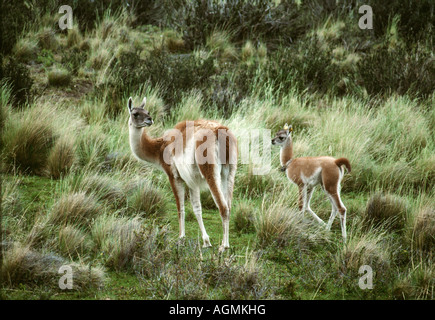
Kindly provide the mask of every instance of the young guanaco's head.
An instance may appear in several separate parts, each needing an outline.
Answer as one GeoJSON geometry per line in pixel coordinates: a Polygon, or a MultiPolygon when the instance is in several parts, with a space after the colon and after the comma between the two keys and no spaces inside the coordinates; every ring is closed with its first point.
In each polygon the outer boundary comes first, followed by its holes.
{"type": "Polygon", "coordinates": [[[143,100],[139,107],[135,107],[134,108],[133,103],[131,96],[128,100],[128,110],[130,115],[129,122],[129,126],[133,126],[137,128],[141,128],[146,126],[150,126],[154,123],[148,111],[143,108],[145,108],[146,100],[146,96],[143,100]]]}
{"type": "Polygon", "coordinates": [[[292,127],[292,125],[289,125],[286,123],[283,128],[279,131],[278,131],[276,135],[272,140],[272,145],[282,146],[290,135],[293,130],[292,127]]]}

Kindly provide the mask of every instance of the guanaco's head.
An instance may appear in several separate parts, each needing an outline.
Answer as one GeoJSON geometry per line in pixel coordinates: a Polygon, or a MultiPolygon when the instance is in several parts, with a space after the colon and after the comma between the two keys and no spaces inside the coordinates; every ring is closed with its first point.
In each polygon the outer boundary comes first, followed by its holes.
{"type": "Polygon", "coordinates": [[[129,126],[133,126],[137,128],[141,128],[146,126],[150,126],[154,123],[148,111],[144,109],[146,102],[146,96],[143,100],[140,106],[138,107],[133,107],[133,102],[131,96],[128,101],[128,110],[130,115],[129,122],[129,126]]]}
{"type": "Polygon", "coordinates": [[[292,127],[292,125],[288,125],[287,122],[284,127],[284,128],[277,132],[276,136],[272,139],[272,145],[282,146],[290,135],[293,130],[292,127]]]}

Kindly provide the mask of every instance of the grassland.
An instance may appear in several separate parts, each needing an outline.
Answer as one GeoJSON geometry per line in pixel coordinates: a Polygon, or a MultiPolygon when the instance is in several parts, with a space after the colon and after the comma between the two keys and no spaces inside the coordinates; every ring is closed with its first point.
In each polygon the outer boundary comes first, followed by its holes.
{"type": "MultiPolygon", "coordinates": [[[[270,26],[261,13],[264,0],[251,7],[241,0],[237,10],[258,20],[256,33],[234,23],[231,17],[211,16],[199,6],[173,7],[166,5],[160,28],[152,16],[143,16],[114,5],[85,26],[80,18],[71,30],[58,31],[56,14],[48,7],[34,5],[40,13],[34,24],[23,27],[10,52],[3,54],[0,110],[2,263],[1,268],[1,299],[434,299],[435,273],[435,128],[434,59],[430,49],[433,38],[408,37],[402,32],[405,19],[376,24],[383,32],[362,34],[352,22],[356,14],[339,7],[323,12],[312,25],[306,10],[305,1],[291,2],[289,9],[276,3],[270,9],[277,25],[270,26]],[[217,251],[222,237],[221,219],[209,193],[202,192],[203,217],[213,248],[202,249],[199,228],[188,201],[186,208],[186,241],[179,242],[176,207],[166,174],[133,158],[128,142],[127,99],[131,95],[138,104],[145,95],[155,124],[147,129],[152,136],[160,136],[180,121],[199,118],[216,119],[235,131],[267,128],[274,134],[285,123],[293,124],[295,156],[347,156],[353,168],[342,182],[342,199],[348,210],[348,242],[343,245],[338,219],[329,233],[297,211],[297,191],[279,169],[279,150],[271,149],[271,171],[265,175],[253,175],[253,164],[238,164],[230,226],[230,249],[222,254],[217,251]],[[73,266],[74,284],[73,290],[59,290],[59,267],[66,264],[73,266]],[[370,265],[374,272],[372,290],[363,290],[358,286],[360,266],[370,265]],[[293,45],[284,45],[275,32],[295,38],[293,45]],[[285,10],[292,20],[278,20],[279,10],[285,10]],[[170,23],[180,15],[186,25],[170,23]],[[356,46],[364,41],[369,49],[356,46]],[[299,30],[305,24],[310,28],[299,30]]],[[[325,221],[332,209],[325,195],[318,187],[310,206],[325,221]]],[[[246,18],[249,27],[255,23],[246,18]]]]}

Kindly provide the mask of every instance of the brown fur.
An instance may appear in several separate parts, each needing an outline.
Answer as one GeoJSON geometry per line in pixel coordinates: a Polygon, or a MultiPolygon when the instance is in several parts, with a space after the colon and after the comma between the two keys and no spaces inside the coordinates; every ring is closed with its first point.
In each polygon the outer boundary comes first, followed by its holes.
{"type": "Polygon", "coordinates": [[[346,209],[341,201],[340,194],[340,181],[343,174],[341,167],[345,166],[348,172],[352,171],[349,160],[345,158],[336,159],[328,156],[312,157],[302,157],[293,159],[293,145],[291,135],[289,130],[284,129],[279,131],[274,139],[272,139],[272,144],[281,145],[281,152],[280,156],[281,164],[288,178],[299,187],[299,197],[298,202],[300,210],[308,211],[320,222],[324,223],[309,207],[309,203],[316,184],[320,184],[330,199],[333,209],[331,216],[327,225],[328,230],[329,229],[335,216],[334,209],[340,213],[340,220],[342,228],[342,232],[344,240],[346,239],[346,209]]]}
{"type": "MultiPolygon", "coordinates": [[[[234,177],[237,167],[237,139],[228,128],[215,121],[202,119],[193,121],[193,135],[202,129],[210,130],[214,136],[214,140],[205,138],[201,141],[196,141],[195,160],[201,156],[207,158],[208,147],[212,147],[219,145],[220,164],[208,163],[201,164],[197,163],[198,169],[204,178],[212,194],[220,213],[222,219],[224,231],[223,248],[228,247],[229,220],[233,189],[234,177]],[[227,169],[225,178],[222,172],[220,179],[230,179],[224,182],[227,187],[226,194],[222,188],[221,181],[216,181],[216,174],[215,170],[217,165],[221,165],[227,169]],[[219,142],[219,133],[224,140],[219,142]],[[219,143],[224,142],[225,148],[219,143]],[[203,154],[200,153],[202,148],[203,154]]],[[[142,129],[142,133],[140,137],[140,150],[135,150],[136,155],[143,160],[151,162],[160,165],[168,176],[174,195],[176,202],[179,219],[180,231],[180,237],[184,235],[184,182],[178,173],[177,169],[173,163],[166,163],[164,160],[164,151],[175,139],[174,135],[168,132],[163,137],[157,138],[150,138],[147,134],[145,129],[142,129]]],[[[130,125],[137,119],[138,124],[134,123],[140,129],[144,120],[153,121],[145,109],[139,110],[131,107],[132,104],[129,99],[129,108],[131,116],[130,125]],[[134,120],[133,117],[135,113],[139,113],[134,120]]],[[[188,123],[184,121],[175,125],[174,129],[181,133],[183,140],[183,153],[186,146],[187,140],[192,137],[188,136],[188,123]]],[[[199,224],[201,228],[202,222],[202,218],[197,216],[199,224]]],[[[204,241],[204,246],[208,241],[208,235],[204,241]]],[[[172,154],[174,157],[176,151],[174,148],[172,154]]],[[[208,155],[213,158],[216,155],[208,155]]]]}

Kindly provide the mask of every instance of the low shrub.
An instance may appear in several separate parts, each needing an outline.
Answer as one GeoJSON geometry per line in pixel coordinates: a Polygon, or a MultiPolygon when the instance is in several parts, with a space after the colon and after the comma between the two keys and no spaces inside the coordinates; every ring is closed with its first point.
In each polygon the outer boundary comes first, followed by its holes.
{"type": "Polygon", "coordinates": [[[83,227],[88,228],[91,220],[101,213],[101,207],[97,201],[93,196],[85,194],[84,192],[79,192],[77,193],[72,193],[64,195],[54,203],[47,218],[49,225],[65,225],[71,224],[83,227]]]}
{"type": "Polygon", "coordinates": [[[10,83],[13,100],[16,104],[21,105],[28,101],[31,95],[31,90],[33,83],[30,73],[29,68],[24,64],[13,58],[10,58],[5,64],[3,71],[3,75],[6,80],[10,83]]]}
{"type": "Polygon", "coordinates": [[[36,58],[37,50],[38,50],[38,46],[37,41],[24,38],[18,41],[15,45],[13,51],[14,56],[19,62],[26,63],[36,58]]]}
{"type": "Polygon", "coordinates": [[[54,179],[58,179],[67,174],[71,169],[74,163],[76,158],[75,153],[74,141],[67,137],[62,137],[57,140],[47,159],[47,167],[48,175],[54,179]]]}
{"type": "Polygon", "coordinates": [[[366,210],[364,214],[363,219],[366,225],[371,226],[369,225],[379,226],[383,225],[396,230],[403,230],[407,217],[407,203],[402,199],[400,197],[389,194],[375,193],[369,200],[367,204],[366,210]]]}
{"type": "Polygon", "coordinates": [[[252,204],[247,201],[243,201],[238,203],[232,210],[232,219],[234,222],[236,232],[247,233],[255,230],[254,226],[255,222],[256,210],[252,204]]]}
{"type": "Polygon", "coordinates": [[[417,211],[412,228],[409,231],[411,240],[414,248],[422,251],[429,252],[434,248],[435,244],[435,209],[430,207],[422,207],[417,211]]]}
{"type": "Polygon", "coordinates": [[[66,86],[70,84],[72,78],[70,73],[68,70],[64,69],[53,68],[52,70],[48,72],[48,84],[54,86],[66,86]]]}
{"type": "Polygon", "coordinates": [[[29,111],[21,112],[8,119],[3,133],[1,138],[3,147],[4,160],[8,170],[17,170],[25,173],[42,175],[47,163],[50,152],[56,140],[56,135],[53,127],[52,116],[50,112],[41,113],[37,107],[29,111]]]}
{"type": "Polygon", "coordinates": [[[160,216],[166,213],[166,199],[164,195],[162,190],[153,185],[150,181],[148,181],[138,185],[133,192],[128,203],[129,210],[133,211],[136,215],[147,216],[147,217],[154,216],[160,216]]]}
{"type": "Polygon", "coordinates": [[[61,257],[51,253],[43,253],[35,251],[23,245],[17,244],[4,252],[4,259],[1,267],[2,279],[5,279],[4,284],[10,287],[19,287],[20,285],[37,286],[44,286],[59,290],[59,271],[60,267],[65,265],[70,266],[74,275],[73,280],[73,290],[79,291],[92,288],[99,288],[104,285],[105,277],[103,268],[71,262],[61,257]]]}

